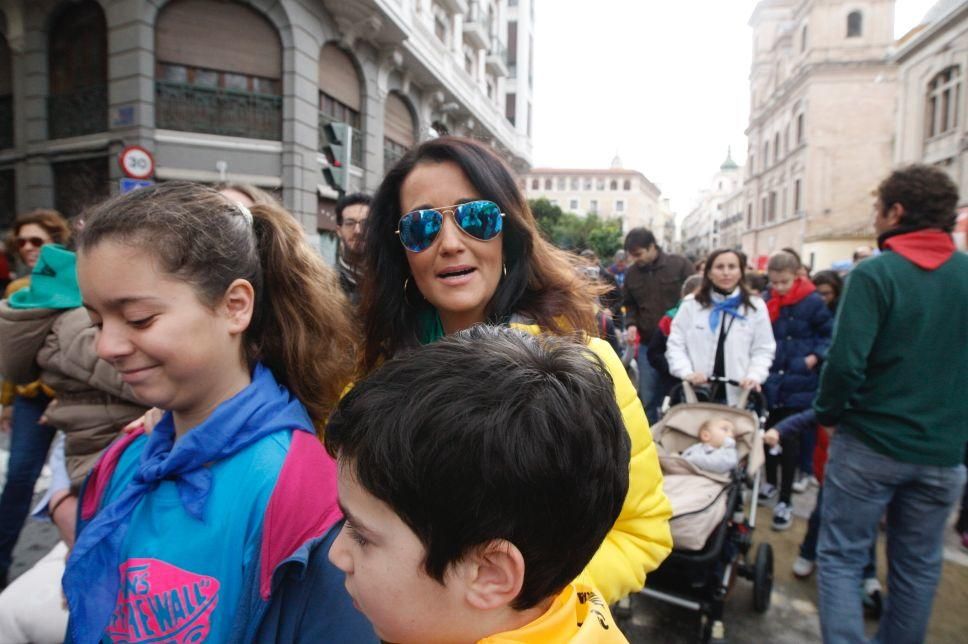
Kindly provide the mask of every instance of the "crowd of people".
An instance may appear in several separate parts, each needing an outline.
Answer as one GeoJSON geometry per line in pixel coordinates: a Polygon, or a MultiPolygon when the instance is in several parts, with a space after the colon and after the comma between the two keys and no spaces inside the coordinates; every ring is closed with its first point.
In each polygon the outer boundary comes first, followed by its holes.
{"type": "MultiPolygon", "coordinates": [[[[762,392],[770,413],[762,438],[770,450],[761,496],[774,499],[773,529],[792,525],[792,493],[812,476],[825,483],[793,572],[804,578],[819,568],[821,623],[826,642],[863,641],[861,590],[873,594],[872,551],[880,518],[887,514],[889,586],[880,642],[922,639],[938,577],[943,524],[964,486],[965,404],[948,372],[968,365],[966,308],[944,304],[968,301],[968,258],[949,247],[957,191],[940,171],[918,166],[896,171],[880,186],[876,220],[882,253],[855,266],[846,282],[829,270],[811,276],[792,249],[771,255],[765,280],[749,273],[742,251],[717,249],[700,264],[663,250],[649,230],[632,229],[608,268],[590,250],[575,256],[544,240],[511,171],[486,145],[442,136],[414,147],[388,172],[375,195],[347,194],[335,207],[339,252],[334,270],[309,246],[299,225],[272,196],[248,186],[166,182],[94,204],[68,222],[51,210],[18,217],[8,243],[22,272],[0,303],[0,372],[6,380],[3,413],[12,453],[0,504],[0,580],[5,587],[13,549],[31,507],[35,482],[47,462],[53,480],[32,514],[56,523],[62,543],[0,594],[0,640],[14,642],[191,641],[622,642],[609,607],[638,591],[673,548],[668,500],[651,431],[674,384],[686,381],[720,405],[741,405],[743,389],[762,392]]],[[[687,461],[725,471],[738,461],[731,421],[705,423],[687,461]]]]}

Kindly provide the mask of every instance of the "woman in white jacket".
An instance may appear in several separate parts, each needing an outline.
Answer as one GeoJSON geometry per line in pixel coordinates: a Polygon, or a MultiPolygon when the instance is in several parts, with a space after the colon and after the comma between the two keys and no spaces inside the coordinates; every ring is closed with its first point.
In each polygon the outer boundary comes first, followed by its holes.
{"type": "MultiPolygon", "coordinates": [[[[710,376],[721,376],[740,382],[743,388],[758,390],[767,377],[774,357],[775,345],[771,324],[765,304],[759,297],[750,295],[744,283],[745,259],[738,251],[722,249],[712,252],[706,261],[702,283],[698,291],[683,300],[673,320],[666,355],[670,372],[675,377],[697,385],[707,383],[710,376]]],[[[732,405],[738,400],[739,388],[728,385],[725,398],[732,405]]]]}

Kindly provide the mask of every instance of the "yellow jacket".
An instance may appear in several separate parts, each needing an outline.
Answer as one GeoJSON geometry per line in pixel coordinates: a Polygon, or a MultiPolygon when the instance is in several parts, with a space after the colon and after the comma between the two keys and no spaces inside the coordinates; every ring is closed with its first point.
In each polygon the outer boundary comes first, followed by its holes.
{"type": "Polygon", "coordinates": [[[578,583],[572,583],[557,596],[551,606],[541,617],[521,628],[480,639],[478,644],[539,644],[558,643],[581,644],[628,644],[627,640],[615,624],[607,605],[593,589],[578,583]]]}
{"type": "MultiPolygon", "coordinates": [[[[576,582],[597,588],[608,605],[643,588],[647,573],[657,568],[671,551],[672,541],[669,524],[673,509],[663,491],[663,478],[643,407],[621,361],[607,342],[598,338],[589,338],[588,347],[603,360],[614,381],[616,398],[631,439],[631,452],[629,489],[619,517],[597,552],[576,582]]],[[[512,326],[538,336],[542,330],[536,325],[512,323],[512,326]]]]}

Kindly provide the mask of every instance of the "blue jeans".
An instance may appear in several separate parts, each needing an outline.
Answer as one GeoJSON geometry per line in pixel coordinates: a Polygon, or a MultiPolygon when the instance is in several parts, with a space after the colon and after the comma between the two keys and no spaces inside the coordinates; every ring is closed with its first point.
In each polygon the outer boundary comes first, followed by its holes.
{"type": "Polygon", "coordinates": [[[51,400],[42,393],[33,399],[19,396],[15,398],[10,441],[10,454],[6,482],[0,495],[0,574],[6,573],[12,562],[12,553],[29,511],[36,482],[47,458],[48,451],[56,432],[55,428],[39,424],[39,419],[51,400]]]}
{"type": "Polygon", "coordinates": [[[832,438],[825,478],[818,555],[818,577],[821,628],[824,642],[834,644],[865,642],[860,587],[863,567],[869,559],[870,548],[876,539],[879,519],[887,511],[888,592],[885,608],[874,642],[903,644],[923,642],[941,569],[944,525],[965,483],[965,465],[946,467],[919,465],[897,461],[872,449],[856,437],[839,432],[832,438]]]}
{"type": "MultiPolygon", "coordinates": [[[[800,548],[800,556],[810,561],[817,561],[817,549],[822,512],[823,487],[820,487],[817,494],[816,504],[808,520],[808,528],[800,548]]],[[[862,575],[864,579],[876,578],[876,539],[870,550],[869,561],[864,567],[862,575]]]]}

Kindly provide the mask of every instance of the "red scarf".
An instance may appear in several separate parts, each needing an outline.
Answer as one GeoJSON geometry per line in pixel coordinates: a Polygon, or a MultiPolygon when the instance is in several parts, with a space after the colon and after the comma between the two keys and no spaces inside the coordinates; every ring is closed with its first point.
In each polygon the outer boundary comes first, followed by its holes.
{"type": "Polygon", "coordinates": [[[927,270],[935,270],[947,261],[955,251],[955,246],[953,240],[949,234],[937,229],[925,229],[889,237],[883,243],[881,247],[894,251],[921,268],[927,270]]]}
{"type": "Polygon", "coordinates": [[[778,294],[771,286],[770,293],[770,298],[766,303],[771,322],[774,322],[779,318],[781,307],[795,305],[816,290],[814,284],[809,280],[803,277],[798,277],[794,281],[789,291],[785,294],[778,294]]]}

